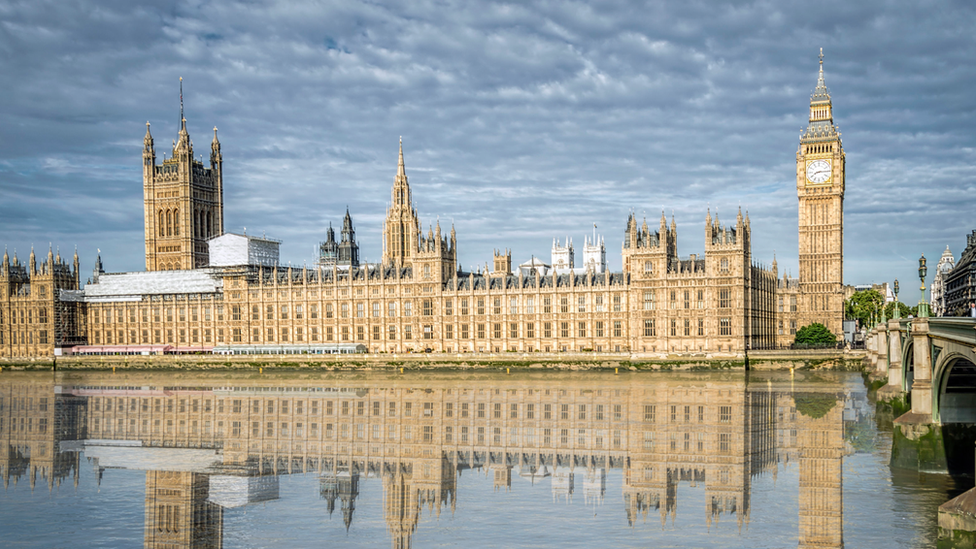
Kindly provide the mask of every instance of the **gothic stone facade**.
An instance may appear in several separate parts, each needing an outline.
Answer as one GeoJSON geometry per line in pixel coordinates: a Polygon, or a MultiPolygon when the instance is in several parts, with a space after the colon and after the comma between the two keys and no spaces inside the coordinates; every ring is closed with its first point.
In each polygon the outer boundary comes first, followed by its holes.
{"type": "Polygon", "coordinates": [[[222,158],[216,128],[211,146],[210,167],[194,159],[193,145],[186,129],[186,121],[183,117],[178,139],[174,144],[170,158],[157,165],[153,138],[148,123],[144,139],[143,171],[146,267],[147,271],[193,269],[208,266],[207,239],[223,234],[223,209],[222,158]]]}
{"type": "MultiPolygon", "coordinates": [[[[748,215],[738,212],[734,224],[724,226],[708,212],[705,219],[704,256],[678,257],[676,224],[662,219],[655,231],[630,216],[625,225],[621,272],[512,273],[510,255],[495,254],[494,270],[475,273],[458,270],[456,230],[443,234],[439,222],[424,235],[412,198],[401,146],[390,206],[384,223],[382,264],[308,269],[254,267],[216,268],[185,271],[189,286],[135,283],[144,273],[113,275],[116,285],[97,283],[85,289],[88,321],[83,326],[88,345],[109,346],[171,345],[178,350],[205,350],[222,345],[362,344],[370,352],[552,352],[571,351],[626,352],[656,356],[671,354],[738,355],[747,349],[789,345],[798,327],[814,322],[824,323],[835,335],[842,332],[843,298],[843,222],[844,156],[820,62],[819,81],[810,101],[809,123],[796,155],[799,214],[800,278],[779,277],[775,259],[770,269],[757,265],[751,255],[751,229],[748,215]],[[193,278],[209,277],[211,282],[191,291],[193,278]]],[[[206,239],[223,233],[221,155],[215,132],[209,170],[194,160],[184,120],[172,158],[156,167],[152,138],[147,129],[144,151],[146,198],[146,259],[148,271],[206,266],[206,239]]],[[[6,346],[4,356],[20,356],[25,351],[6,346]]]]}
{"type": "Polygon", "coordinates": [[[73,267],[64,262],[59,253],[55,256],[53,250],[49,250],[46,261],[39,263],[32,249],[27,265],[21,264],[16,254],[12,261],[5,250],[0,270],[0,357],[49,357],[55,355],[55,349],[68,345],[72,345],[85,341],[82,333],[85,328],[84,307],[79,301],[62,294],[76,294],[79,287],[79,259],[75,253],[73,267]]]}

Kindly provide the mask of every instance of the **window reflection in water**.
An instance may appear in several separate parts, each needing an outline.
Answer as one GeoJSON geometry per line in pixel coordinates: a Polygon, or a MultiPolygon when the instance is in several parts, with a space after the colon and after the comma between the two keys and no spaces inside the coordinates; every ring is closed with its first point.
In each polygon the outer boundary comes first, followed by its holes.
{"type": "Polygon", "coordinates": [[[0,457],[4,486],[23,477],[52,486],[72,478],[77,487],[81,451],[100,472],[109,466],[146,471],[145,547],[222,547],[224,510],[279,498],[279,475],[315,473],[330,513],[339,510],[347,530],[354,519],[361,481],[382,479],[383,510],[393,547],[409,547],[423,509],[455,511],[458,475],[466,468],[486,472],[497,490],[512,490],[512,476],[538,482],[549,479],[554,502],[582,497],[587,504],[603,503],[608,469],[621,469],[623,501],[627,522],[675,519],[678,482],[704,486],[707,525],[726,516],[741,525],[749,523],[751,481],[757,474],[774,473],[781,462],[799,462],[799,547],[842,547],[843,388],[838,384],[794,385],[789,382],[745,382],[741,379],[657,374],[643,375],[433,376],[418,380],[380,376],[352,381],[340,377],[244,376],[222,375],[130,374],[124,380],[104,374],[64,374],[53,381],[50,375],[5,374],[0,380],[0,433],[7,448],[0,457]]]}

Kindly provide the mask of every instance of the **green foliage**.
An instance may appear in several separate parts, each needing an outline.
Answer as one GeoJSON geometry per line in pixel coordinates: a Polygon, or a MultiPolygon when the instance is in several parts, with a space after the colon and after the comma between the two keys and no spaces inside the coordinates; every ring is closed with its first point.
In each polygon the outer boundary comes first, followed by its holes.
{"type": "Polygon", "coordinates": [[[838,400],[835,395],[810,393],[799,393],[794,396],[794,400],[797,411],[806,416],[813,419],[818,419],[824,416],[837,404],[838,400]]]}
{"type": "Polygon", "coordinates": [[[799,329],[796,333],[794,343],[797,345],[805,346],[832,345],[836,343],[836,336],[831,332],[822,323],[813,323],[799,329]]]}
{"type": "Polygon", "coordinates": [[[871,453],[875,451],[875,447],[876,427],[873,421],[863,417],[861,421],[844,421],[844,435],[845,439],[857,453],[871,453]]]}
{"type": "Polygon", "coordinates": [[[849,319],[854,319],[858,320],[860,326],[869,326],[872,318],[880,314],[884,303],[884,299],[881,293],[874,289],[858,291],[844,302],[845,317],[849,319]]]}
{"type": "Polygon", "coordinates": [[[887,303],[884,310],[886,319],[893,319],[894,309],[897,303],[900,314],[900,318],[906,318],[910,315],[915,316],[917,311],[917,305],[913,308],[906,305],[905,303],[897,302],[887,303]]]}

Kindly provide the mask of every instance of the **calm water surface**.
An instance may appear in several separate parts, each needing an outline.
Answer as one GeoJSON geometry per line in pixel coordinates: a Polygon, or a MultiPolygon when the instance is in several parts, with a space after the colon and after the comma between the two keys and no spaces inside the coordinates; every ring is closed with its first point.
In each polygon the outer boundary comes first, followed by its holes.
{"type": "Polygon", "coordinates": [[[890,469],[890,418],[877,418],[858,374],[766,374],[578,373],[354,375],[350,374],[0,373],[0,462],[5,488],[0,499],[0,541],[10,547],[397,547],[808,547],[932,547],[935,543],[937,506],[968,488],[948,478],[890,469]]]}

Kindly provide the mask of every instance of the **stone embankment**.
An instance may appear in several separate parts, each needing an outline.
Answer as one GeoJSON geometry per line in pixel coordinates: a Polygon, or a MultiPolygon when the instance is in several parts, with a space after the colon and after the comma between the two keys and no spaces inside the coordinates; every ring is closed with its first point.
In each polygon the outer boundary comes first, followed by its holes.
{"type": "MultiPolygon", "coordinates": [[[[597,370],[612,369],[682,371],[746,369],[746,357],[726,356],[646,356],[618,353],[479,353],[457,354],[438,353],[431,354],[277,355],[116,355],[59,357],[55,359],[0,359],[0,368],[18,370],[96,370],[113,369],[152,370],[237,370],[263,368],[345,370],[422,370],[521,369],[597,370]]],[[[863,353],[837,350],[806,351],[753,351],[748,356],[748,368],[758,370],[781,370],[814,368],[856,370],[861,367],[863,353]]]]}

